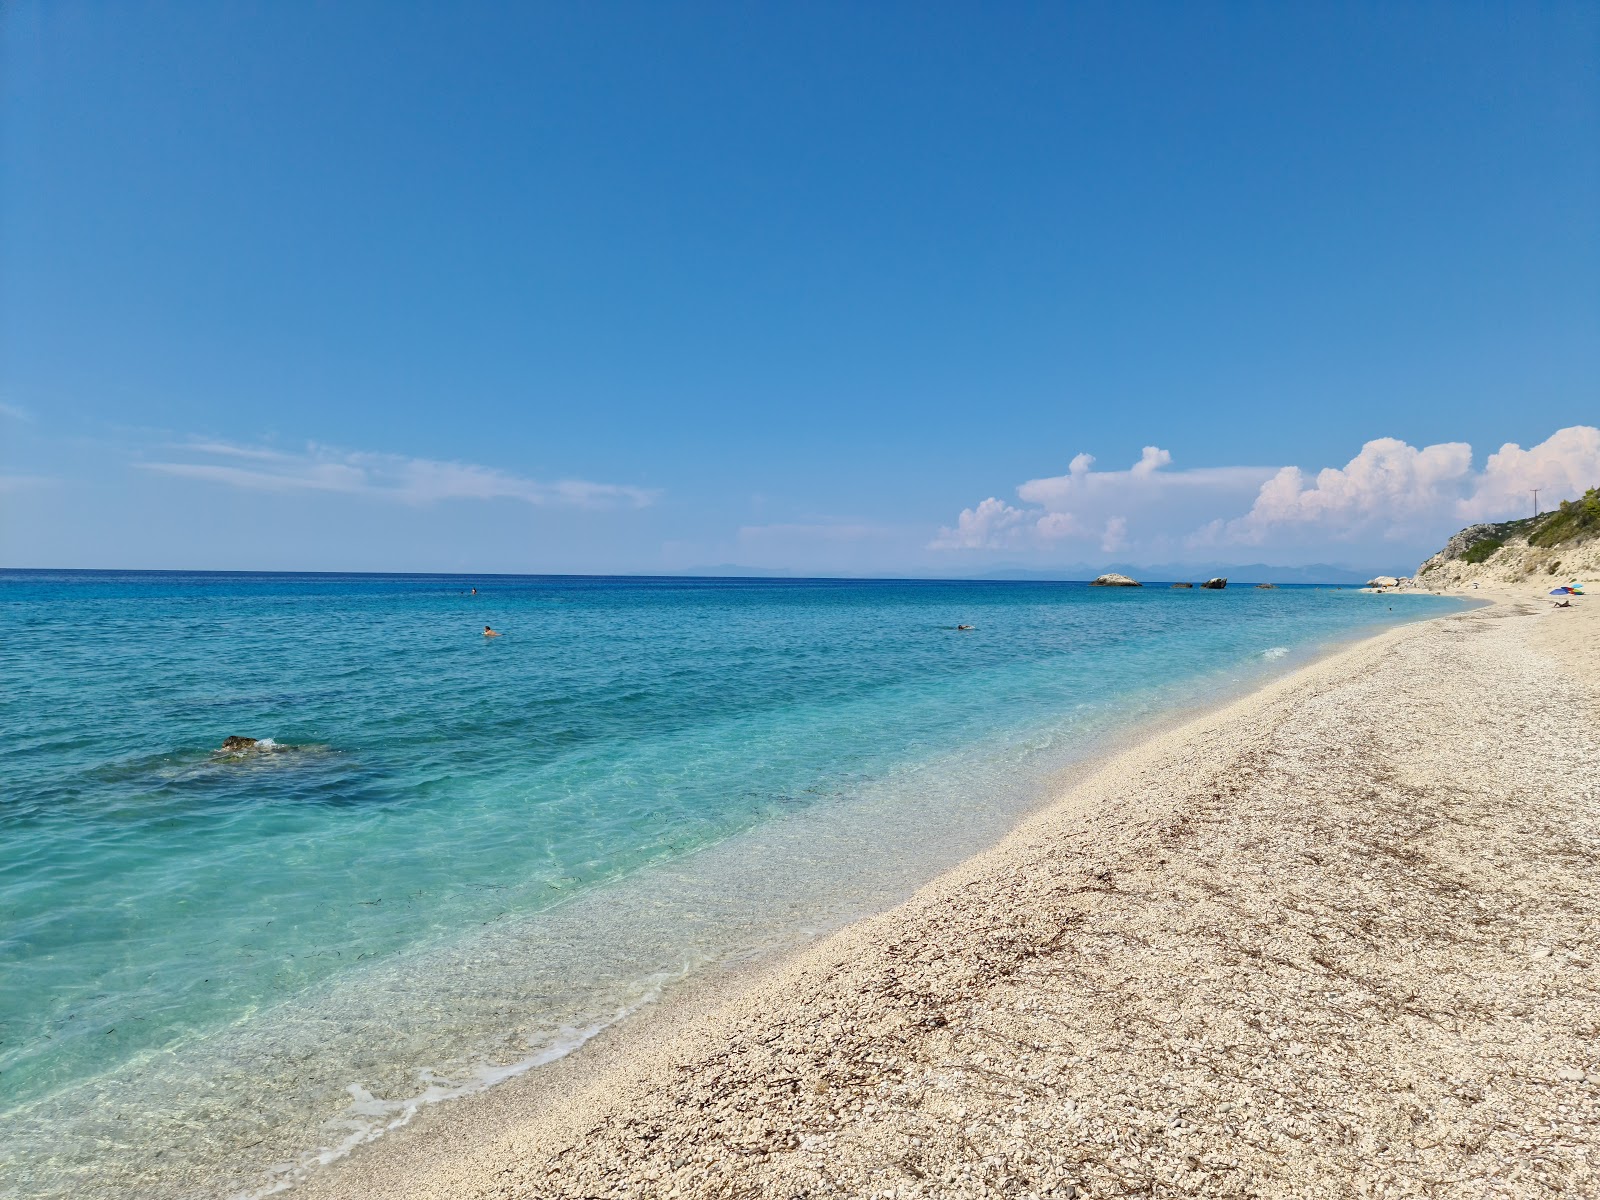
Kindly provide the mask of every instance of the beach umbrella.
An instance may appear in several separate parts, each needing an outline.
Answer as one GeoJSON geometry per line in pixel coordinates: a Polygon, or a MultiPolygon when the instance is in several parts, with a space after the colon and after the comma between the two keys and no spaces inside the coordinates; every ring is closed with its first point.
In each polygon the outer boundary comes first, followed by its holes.
{"type": "Polygon", "coordinates": [[[1549,592],[1550,595],[1562,595],[1573,594],[1572,589],[1568,587],[1557,587],[1549,592]]]}

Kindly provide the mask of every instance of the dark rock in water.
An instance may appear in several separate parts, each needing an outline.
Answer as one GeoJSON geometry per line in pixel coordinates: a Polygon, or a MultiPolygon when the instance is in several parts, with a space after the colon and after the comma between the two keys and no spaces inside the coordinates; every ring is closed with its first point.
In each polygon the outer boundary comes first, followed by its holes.
{"type": "Polygon", "coordinates": [[[1192,583],[1184,582],[1177,583],[1174,583],[1170,586],[1175,589],[1192,589],[1194,585],[1192,583]]]}
{"type": "Polygon", "coordinates": [[[1277,585],[1269,583],[1261,583],[1254,586],[1258,589],[1271,590],[1276,590],[1277,585]]]}
{"type": "Polygon", "coordinates": [[[238,736],[230,736],[225,739],[220,748],[220,752],[228,753],[244,751],[254,749],[257,745],[258,739],[238,736]]]}
{"type": "Polygon", "coordinates": [[[1125,575],[1113,572],[1101,575],[1092,581],[1091,586],[1126,587],[1142,587],[1139,582],[1125,575]]]}
{"type": "Polygon", "coordinates": [[[1216,590],[1224,589],[1227,585],[1228,580],[1224,577],[1214,577],[1201,584],[1201,588],[1216,590]]]}

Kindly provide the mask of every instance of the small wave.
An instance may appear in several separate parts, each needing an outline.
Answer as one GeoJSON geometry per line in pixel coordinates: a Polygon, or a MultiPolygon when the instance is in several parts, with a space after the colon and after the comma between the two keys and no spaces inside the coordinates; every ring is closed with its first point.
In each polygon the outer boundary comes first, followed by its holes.
{"type": "Polygon", "coordinates": [[[1271,660],[1280,658],[1290,653],[1289,648],[1280,646],[1270,648],[1264,651],[1262,656],[1267,659],[1271,660]]]}
{"type": "Polygon", "coordinates": [[[482,1065],[473,1070],[469,1079],[458,1081],[442,1079],[427,1069],[420,1072],[421,1092],[396,1101],[379,1098],[358,1083],[345,1087],[352,1099],[343,1118],[325,1123],[324,1129],[346,1131],[345,1136],[334,1144],[298,1156],[296,1160],[268,1170],[268,1180],[257,1187],[233,1193],[228,1200],[260,1200],[293,1187],[315,1169],[347,1156],[356,1148],[408,1124],[424,1106],[463,1098],[555,1061],[575,1051],[601,1032],[658,1000],[667,983],[682,978],[687,971],[661,973],[646,981],[642,992],[619,1006],[612,1014],[581,1026],[567,1025],[552,1040],[531,1055],[505,1066],[482,1065]]]}

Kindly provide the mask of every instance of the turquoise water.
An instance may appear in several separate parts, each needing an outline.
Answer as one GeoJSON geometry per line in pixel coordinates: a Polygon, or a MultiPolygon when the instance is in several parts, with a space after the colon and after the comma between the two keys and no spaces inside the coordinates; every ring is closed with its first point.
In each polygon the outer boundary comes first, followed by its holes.
{"type": "Polygon", "coordinates": [[[1242,688],[1363,630],[1446,611],[1453,601],[1315,589],[1105,590],[1065,584],[2,572],[0,584],[0,1174],[16,1196],[81,1194],[208,1195],[248,1190],[406,1115],[410,1106],[558,1054],[673,981],[731,957],[791,941],[902,895],[934,871],[993,839],[1042,796],[1046,778],[1138,722],[1242,688]],[[273,739],[273,750],[234,757],[214,753],[229,734],[273,739]]]}

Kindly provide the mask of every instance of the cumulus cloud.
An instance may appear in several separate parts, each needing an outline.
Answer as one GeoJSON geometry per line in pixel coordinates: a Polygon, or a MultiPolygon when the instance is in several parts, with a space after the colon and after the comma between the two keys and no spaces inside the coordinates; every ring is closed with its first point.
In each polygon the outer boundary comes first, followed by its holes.
{"type": "Polygon", "coordinates": [[[1158,446],[1145,446],[1138,460],[1126,470],[1094,470],[1095,457],[1085,452],[1072,457],[1064,474],[1030,480],[1016,487],[1021,508],[992,497],[960,513],[954,526],[941,527],[929,547],[938,550],[1035,549],[1076,539],[1098,544],[1109,554],[1130,545],[1131,531],[1152,521],[1169,522],[1175,504],[1187,512],[1197,506],[1241,508],[1275,469],[1270,467],[1230,467],[1171,470],[1172,453],[1158,446]]]}
{"type": "Polygon", "coordinates": [[[1048,551],[1076,541],[1108,553],[1213,550],[1221,546],[1279,544],[1309,554],[1311,547],[1356,542],[1390,546],[1409,539],[1421,550],[1466,523],[1528,514],[1535,486],[1543,509],[1600,484],[1600,428],[1573,425],[1526,449],[1510,442],[1488,456],[1481,470],[1475,468],[1470,444],[1446,441],[1419,447],[1389,436],[1370,440],[1346,463],[1309,472],[1297,467],[1233,466],[1173,469],[1171,452],[1156,446],[1144,446],[1138,461],[1125,470],[1095,470],[1095,457],[1083,452],[1071,459],[1064,474],[1030,480],[1016,487],[1017,505],[993,496],[961,512],[954,525],[940,528],[929,547],[945,551],[1048,551]]]}
{"type": "Polygon", "coordinates": [[[1069,512],[1049,512],[1034,521],[1034,529],[1042,541],[1053,541],[1085,535],[1084,527],[1075,515],[1069,512]]]}
{"type": "MultiPolygon", "coordinates": [[[[942,527],[930,545],[931,549],[946,550],[992,548],[1014,544],[1018,541],[1030,519],[1028,514],[1005,503],[993,496],[961,512],[954,527],[942,527]]],[[[1037,527],[1038,519],[1032,522],[1037,527]]]]}
{"type": "Polygon", "coordinates": [[[1471,445],[1455,442],[1416,447],[1398,439],[1382,438],[1367,442],[1345,466],[1324,468],[1312,479],[1295,467],[1285,467],[1263,484],[1249,512],[1222,527],[1223,540],[1258,544],[1279,529],[1313,526],[1340,541],[1372,533],[1391,539],[1408,537],[1420,529],[1438,530],[1469,521],[1502,519],[1531,512],[1533,488],[1542,490],[1541,508],[1600,484],[1600,428],[1577,426],[1562,429],[1528,450],[1510,442],[1488,457],[1483,471],[1473,471],[1471,445]]]}
{"type": "Polygon", "coordinates": [[[564,506],[590,509],[646,507],[660,496],[656,490],[634,486],[577,480],[540,481],[482,465],[362,451],[343,451],[315,444],[298,453],[215,441],[197,441],[180,446],[185,461],[135,462],[143,470],[248,489],[280,492],[315,491],[365,496],[420,506],[450,499],[510,499],[541,506],[564,506]]]}
{"type": "Polygon", "coordinates": [[[1382,438],[1369,441],[1343,468],[1324,468],[1310,481],[1298,467],[1284,467],[1263,483],[1249,512],[1227,526],[1233,541],[1260,542],[1273,527],[1288,524],[1318,523],[1349,535],[1379,523],[1391,531],[1410,528],[1418,518],[1435,517],[1454,497],[1454,491],[1469,474],[1472,454],[1467,443],[1441,443],[1419,449],[1397,439],[1382,438]]]}
{"type": "Polygon", "coordinates": [[[1588,488],[1600,486],[1600,428],[1575,425],[1558,431],[1545,441],[1526,450],[1511,442],[1489,456],[1472,492],[1457,505],[1459,515],[1468,520],[1491,519],[1521,510],[1530,500],[1533,488],[1541,490],[1542,506],[1557,500],[1575,498],[1588,488]]]}

